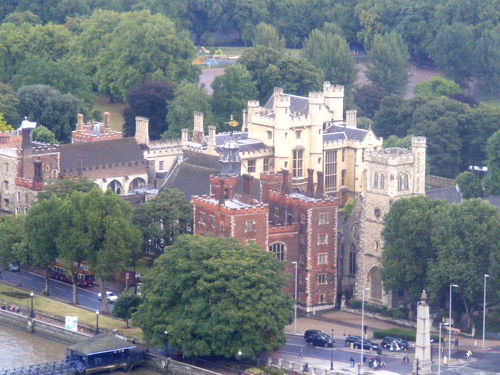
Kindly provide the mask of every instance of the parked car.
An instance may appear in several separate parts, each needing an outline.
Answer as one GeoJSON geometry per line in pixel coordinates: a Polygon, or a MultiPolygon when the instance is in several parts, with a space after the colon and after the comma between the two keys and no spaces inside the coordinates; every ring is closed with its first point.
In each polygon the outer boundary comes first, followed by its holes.
{"type": "MultiPolygon", "coordinates": [[[[108,300],[108,302],[112,303],[118,299],[118,295],[117,297],[113,292],[109,291],[106,291],[106,296],[108,300]]],[[[98,298],[101,302],[102,300],[102,298],[101,293],[98,293],[98,298]]]]}
{"type": "Polygon", "coordinates": [[[309,329],[310,330],[306,330],[304,334],[304,338],[307,342],[309,338],[309,337],[313,335],[317,335],[323,333],[321,330],[309,329]]]}
{"type": "Polygon", "coordinates": [[[309,345],[315,346],[330,347],[334,347],[335,341],[334,339],[333,339],[328,335],[324,333],[319,333],[321,334],[314,334],[309,336],[307,340],[306,340],[309,345]]]}
{"type": "MultiPolygon", "coordinates": [[[[362,341],[360,336],[348,336],[345,340],[345,346],[349,346],[352,344],[354,349],[361,349],[361,341],[362,341]]],[[[366,350],[376,350],[378,349],[378,345],[373,343],[369,340],[363,339],[363,348],[366,350]]]]}
{"type": "Polygon", "coordinates": [[[8,270],[11,272],[19,272],[20,270],[20,266],[18,264],[14,263],[9,263],[8,266],[8,270]]]}
{"type": "Polygon", "coordinates": [[[396,337],[388,336],[383,339],[380,345],[384,348],[389,350],[392,351],[400,351],[406,349],[408,349],[409,345],[407,341],[403,339],[396,337]]]}

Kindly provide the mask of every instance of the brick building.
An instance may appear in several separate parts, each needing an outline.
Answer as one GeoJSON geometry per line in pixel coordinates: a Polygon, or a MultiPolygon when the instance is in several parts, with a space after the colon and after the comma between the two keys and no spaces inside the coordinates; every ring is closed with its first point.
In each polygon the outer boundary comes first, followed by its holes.
{"type": "Polygon", "coordinates": [[[297,265],[297,299],[300,307],[309,312],[331,308],[335,305],[336,295],[336,235],[337,199],[324,197],[321,184],[315,190],[313,183],[314,170],[308,169],[308,191],[292,191],[291,178],[287,170],[277,173],[262,173],[260,182],[261,200],[254,199],[253,185],[253,176],[245,175],[239,178],[240,166],[239,149],[237,143],[229,140],[221,149],[220,173],[209,176],[210,194],[193,197],[194,223],[194,234],[200,235],[209,234],[221,237],[235,238],[244,244],[254,242],[265,250],[275,253],[278,260],[285,263],[286,272],[290,275],[290,282],[287,290],[293,297],[295,289],[295,269],[297,265]],[[243,182],[243,190],[241,194],[236,193],[239,180],[243,182]]]}

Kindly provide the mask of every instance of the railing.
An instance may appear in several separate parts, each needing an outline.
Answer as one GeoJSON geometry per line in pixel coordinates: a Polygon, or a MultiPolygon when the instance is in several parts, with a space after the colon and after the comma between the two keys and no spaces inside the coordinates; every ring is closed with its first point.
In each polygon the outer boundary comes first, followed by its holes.
{"type": "Polygon", "coordinates": [[[11,369],[0,370],[0,375],[56,375],[68,373],[82,372],[84,370],[84,366],[82,362],[78,360],[63,360],[59,361],[49,362],[27,366],[11,369]]]}

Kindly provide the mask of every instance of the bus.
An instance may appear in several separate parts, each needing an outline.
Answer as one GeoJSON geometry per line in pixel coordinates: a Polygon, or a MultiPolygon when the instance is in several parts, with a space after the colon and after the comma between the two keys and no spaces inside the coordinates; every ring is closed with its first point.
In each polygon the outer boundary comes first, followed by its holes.
{"type": "MultiPolygon", "coordinates": [[[[90,271],[88,266],[86,265],[85,261],[79,262],[81,263],[74,262],[74,267],[78,269],[77,276],[77,285],[80,287],[89,287],[95,285],[95,275],[90,271]]],[[[65,269],[61,262],[57,258],[52,266],[51,273],[51,278],[65,282],[72,283],[71,277],[66,274],[65,269]]]]}

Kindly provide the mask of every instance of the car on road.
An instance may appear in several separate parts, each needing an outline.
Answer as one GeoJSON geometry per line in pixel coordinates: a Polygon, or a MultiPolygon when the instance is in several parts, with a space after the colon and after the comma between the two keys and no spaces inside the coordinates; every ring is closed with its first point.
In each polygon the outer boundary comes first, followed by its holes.
{"type": "Polygon", "coordinates": [[[409,347],[409,345],[407,341],[403,339],[397,337],[387,336],[382,341],[380,345],[382,347],[391,351],[399,351],[410,348],[409,347]]]}
{"type": "Polygon", "coordinates": [[[8,266],[8,270],[11,272],[19,272],[20,270],[20,266],[18,264],[14,263],[9,263],[8,266]]]}
{"type": "Polygon", "coordinates": [[[323,333],[321,330],[311,329],[307,330],[306,330],[304,334],[304,338],[307,342],[309,338],[309,337],[323,333]]]}
{"type": "Polygon", "coordinates": [[[308,344],[312,346],[333,347],[335,346],[335,340],[331,337],[328,335],[324,333],[319,333],[321,334],[314,334],[309,336],[307,340],[306,340],[308,344]]]}
{"type": "MultiPolygon", "coordinates": [[[[119,298],[114,293],[110,291],[106,291],[106,295],[108,302],[112,303],[116,301],[119,298]]],[[[102,297],[101,293],[98,293],[98,298],[101,302],[102,301],[102,297]]]]}
{"type": "MultiPolygon", "coordinates": [[[[349,347],[352,343],[352,347],[356,349],[361,349],[361,341],[362,341],[360,336],[348,336],[345,340],[345,346],[349,347]]],[[[378,345],[373,343],[369,340],[363,339],[363,348],[366,350],[376,350],[378,349],[378,345]]]]}

